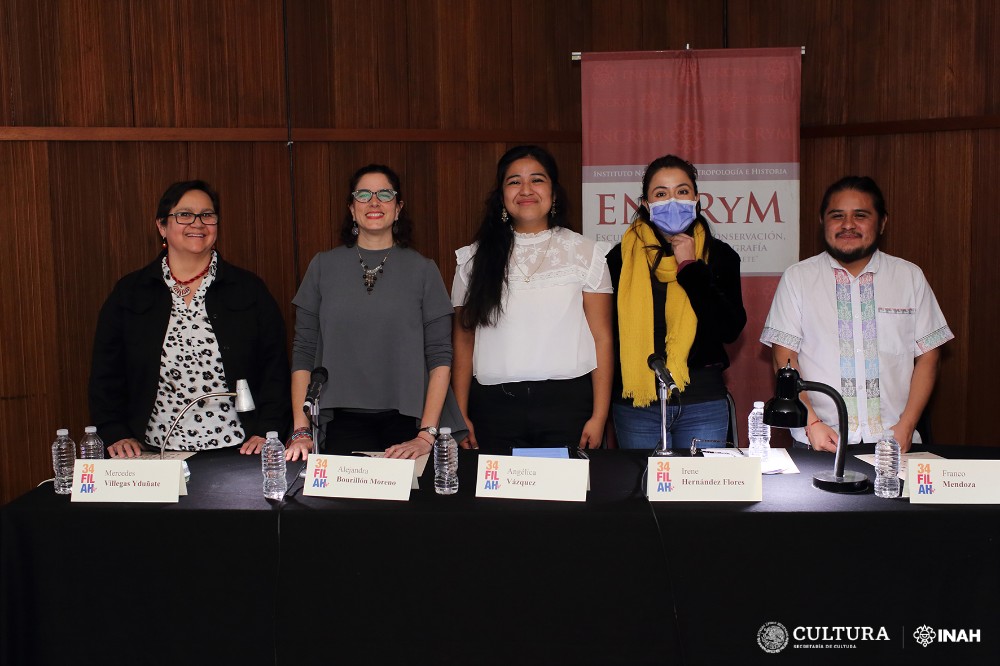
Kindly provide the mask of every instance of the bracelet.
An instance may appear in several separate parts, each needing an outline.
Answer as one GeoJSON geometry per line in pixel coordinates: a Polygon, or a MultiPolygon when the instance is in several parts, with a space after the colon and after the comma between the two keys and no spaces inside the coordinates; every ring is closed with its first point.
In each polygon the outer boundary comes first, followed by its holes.
{"type": "Polygon", "coordinates": [[[419,435],[423,433],[430,435],[426,430],[421,430],[417,432],[416,438],[428,444],[433,447],[436,440],[431,436],[433,440],[429,441],[419,435]]]}
{"type": "Polygon", "coordinates": [[[807,425],[805,429],[807,433],[810,427],[818,423],[822,422],[821,419],[817,418],[812,422],[807,425]]]}
{"type": "Polygon", "coordinates": [[[289,445],[297,439],[305,437],[309,437],[311,440],[311,434],[310,429],[306,427],[302,427],[294,430],[288,440],[287,444],[289,445]]]}

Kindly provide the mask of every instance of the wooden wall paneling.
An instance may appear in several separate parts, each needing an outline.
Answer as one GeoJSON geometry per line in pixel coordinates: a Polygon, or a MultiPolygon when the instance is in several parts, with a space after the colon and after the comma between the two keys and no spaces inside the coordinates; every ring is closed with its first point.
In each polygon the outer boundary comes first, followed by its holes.
{"type": "MultiPolygon", "coordinates": [[[[514,10],[510,1],[496,2],[489,0],[438,0],[427,7],[437,28],[433,35],[437,39],[436,90],[439,100],[439,126],[445,128],[501,129],[511,126],[513,114],[513,95],[521,73],[514,70],[512,62],[514,10]]],[[[518,12],[518,25],[531,18],[518,12]]],[[[518,48],[536,48],[519,41],[518,48]]]]}
{"type": "MultiPolygon", "coordinates": [[[[408,126],[412,128],[441,128],[441,105],[450,103],[450,98],[441,95],[439,89],[442,84],[437,66],[441,56],[440,46],[443,39],[439,29],[440,8],[434,6],[430,0],[411,0],[405,3],[407,33],[406,48],[408,102],[408,126]]],[[[445,82],[452,91],[454,97],[460,98],[464,90],[445,82]]]]}
{"type": "Polygon", "coordinates": [[[121,2],[108,3],[97,0],[67,0],[55,4],[56,11],[53,22],[43,36],[51,41],[51,47],[56,53],[55,70],[44,74],[55,74],[52,124],[64,126],[126,126],[132,124],[131,65],[128,50],[122,46],[129,43],[129,25],[128,6],[121,2]]]}
{"type": "Polygon", "coordinates": [[[239,127],[285,126],[284,62],[281,3],[270,0],[228,0],[205,3],[198,0],[178,0],[171,8],[170,22],[175,23],[168,41],[154,34],[153,39],[171,42],[162,46],[173,49],[173,62],[180,85],[176,88],[179,125],[184,126],[239,127]]]}
{"type": "Polygon", "coordinates": [[[981,4],[973,0],[942,2],[930,0],[902,3],[897,0],[833,0],[804,3],[793,0],[730,0],[730,46],[753,47],[804,45],[807,51],[803,62],[803,95],[802,124],[806,126],[981,115],[984,111],[983,91],[993,87],[977,81],[976,70],[983,64],[997,71],[996,31],[977,38],[977,20],[981,4]]]}
{"type": "MultiPolygon", "coordinates": [[[[288,2],[289,44],[289,63],[293,118],[297,127],[367,128],[388,127],[399,128],[407,126],[409,112],[407,72],[407,12],[404,4],[390,0],[376,0],[371,2],[325,0],[314,2],[288,2]]],[[[432,38],[433,32],[413,37],[422,40],[432,38]]]]}
{"type": "Polygon", "coordinates": [[[974,62],[971,71],[954,73],[958,76],[970,78],[973,90],[980,91],[983,96],[983,105],[980,114],[1000,115],[1000,86],[995,85],[1000,78],[1000,8],[1000,4],[992,0],[977,0],[974,8],[975,29],[974,62]]]}
{"type": "Polygon", "coordinates": [[[51,15],[53,2],[44,0],[8,0],[0,3],[0,87],[5,93],[0,101],[0,125],[47,124],[45,97],[41,73],[51,70],[52,53],[49,47],[49,40],[43,38],[46,22],[42,20],[42,15],[51,15]]]}
{"type": "Polygon", "coordinates": [[[590,0],[588,13],[589,26],[586,30],[587,44],[580,50],[597,52],[612,51],[679,50],[689,45],[693,49],[709,49],[722,48],[723,2],[687,2],[683,0],[590,0]]]}
{"type": "MultiPolygon", "coordinates": [[[[997,160],[1000,149],[1000,130],[978,133],[972,149],[972,167],[971,208],[968,218],[955,220],[957,224],[968,224],[972,241],[968,254],[969,269],[968,324],[962,331],[955,330],[956,335],[967,338],[968,363],[960,380],[968,386],[967,411],[964,418],[965,440],[972,444],[998,446],[1000,441],[994,419],[1000,398],[998,379],[1000,375],[1000,354],[997,349],[997,334],[1000,329],[1000,299],[997,294],[1000,283],[1000,228],[997,221],[997,184],[1000,180],[1000,165],[997,160]]],[[[955,425],[954,418],[943,409],[939,422],[955,425]]]]}
{"type": "Polygon", "coordinates": [[[49,448],[56,428],[71,424],[63,420],[60,405],[65,386],[59,368],[58,348],[63,336],[57,325],[56,309],[59,296],[53,278],[52,229],[50,210],[50,188],[48,176],[48,156],[45,143],[0,143],[0,195],[5,203],[5,213],[0,223],[5,241],[0,247],[0,284],[6,285],[0,303],[0,466],[0,504],[6,503],[52,475],[49,448]]]}
{"type": "Polygon", "coordinates": [[[580,104],[580,64],[572,60],[571,53],[582,50],[586,4],[581,0],[570,2],[533,2],[530,17],[523,14],[519,0],[510,0],[511,18],[511,69],[508,76],[504,71],[494,71],[489,79],[510,78],[514,85],[511,91],[512,114],[507,122],[510,127],[519,128],[564,130],[581,128],[580,104]]]}

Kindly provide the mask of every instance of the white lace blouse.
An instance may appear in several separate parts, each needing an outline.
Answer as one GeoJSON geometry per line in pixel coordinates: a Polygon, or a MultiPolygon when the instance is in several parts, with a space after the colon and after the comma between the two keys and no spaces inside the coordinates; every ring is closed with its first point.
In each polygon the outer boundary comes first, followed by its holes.
{"type": "MultiPolygon", "coordinates": [[[[512,382],[575,378],[585,375],[597,367],[595,342],[583,311],[583,293],[614,293],[605,257],[612,246],[590,240],[568,229],[557,227],[534,234],[515,234],[515,244],[508,268],[508,284],[504,294],[503,312],[497,326],[476,328],[472,370],[479,383],[489,385],[512,382]]],[[[456,250],[458,265],[452,289],[452,302],[456,307],[464,305],[477,246],[473,244],[456,250]]]]}

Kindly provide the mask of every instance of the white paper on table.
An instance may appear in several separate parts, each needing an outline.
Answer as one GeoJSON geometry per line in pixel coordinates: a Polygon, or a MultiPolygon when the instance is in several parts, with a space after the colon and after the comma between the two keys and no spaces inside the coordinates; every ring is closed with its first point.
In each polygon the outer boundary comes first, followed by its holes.
{"type": "MultiPolygon", "coordinates": [[[[162,460],[185,460],[195,455],[197,452],[189,451],[174,451],[168,450],[164,452],[162,460]]],[[[121,457],[121,459],[130,460],[161,460],[159,451],[142,451],[139,455],[131,458],[121,457]]]]}
{"type": "MultiPolygon", "coordinates": [[[[909,486],[905,482],[908,477],[908,461],[913,460],[942,459],[942,457],[929,452],[912,452],[900,454],[900,468],[897,476],[903,481],[900,497],[906,498],[909,497],[909,486]]],[[[857,454],[856,458],[875,467],[875,454],[857,454]]],[[[871,482],[874,486],[874,477],[871,482]]]]}
{"type": "MultiPolygon", "coordinates": [[[[770,448],[768,456],[766,460],[762,460],[761,465],[762,474],[768,475],[773,474],[791,474],[800,473],[799,470],[785,448],[770,448]]],[[[740,453],[722,454],[731,456],[740,455],[749,456],[749,449],[745,448],[738,449],[740,453]]],[[[710,451],[737,451],[737,449],[703,449],[702,452],[705,454],[710,451]]]]}
{"type": "MultiPolygon", "coordinates": [[[[913,460],[942,459],[942,457],[928,452],[913,452],[900,454],[900,468],[897,476],[902,480],[906,481],[908,472],[908,461],[913,460]]],[[[856,458],[875,467],[875,454],[856,454],[856,458]]]]}
{"type": "MultiPolygon", "coordinates": [[[[430,455],[426,454],[419,457],[414,460],[414,470],[411,482],[411,489],[419,489],[418,478],[422,475],[430,455]]],[[[355,451],[351,453],[361,454],[369,457],[378,458],[385,458],[385,452],[381,451],[375,452],[355,451]]]]}

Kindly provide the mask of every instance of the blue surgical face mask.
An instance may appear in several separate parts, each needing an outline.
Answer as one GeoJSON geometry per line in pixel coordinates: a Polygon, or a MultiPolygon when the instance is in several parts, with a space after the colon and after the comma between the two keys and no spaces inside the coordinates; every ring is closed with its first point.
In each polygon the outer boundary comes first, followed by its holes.
{"type": "Polygon", "coordinates": [[[663,233],[669,235],[674,235],[684,232],[696,218],[697,201],[681,200],[672,198],[665,201],[658,201],[649,205],[650,218],[654,225],[663,233]]]}

